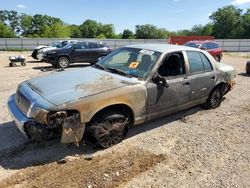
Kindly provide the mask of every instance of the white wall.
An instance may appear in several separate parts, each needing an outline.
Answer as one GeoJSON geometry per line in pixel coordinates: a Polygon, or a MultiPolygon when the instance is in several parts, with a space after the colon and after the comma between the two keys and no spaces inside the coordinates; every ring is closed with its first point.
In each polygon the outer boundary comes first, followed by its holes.
{"type": "MultiPolygon", "coordinates": [[[[31,50],[35,48],[36,46],[41,45],[48,45],[55,41],[60,40],[66,40],[64,39],[52,39],[22,38],[0,38],[0,50],[7,49],[24,49],[31,50]]],[[[217,39],[216,42],[218,42],[225,52],[226,51],[233,51],[237,52],[250,51],[250,39],[217,39]]],[[[102,41],[106,43],[114,49],[118,48],[119,47],[132,44],[153,43],[168,43],[168,39],[115,39],[104,39],[100,41],[102,41]]],[[[79,40],[99,40],[97,39],[76,39],[79,40]]]]}

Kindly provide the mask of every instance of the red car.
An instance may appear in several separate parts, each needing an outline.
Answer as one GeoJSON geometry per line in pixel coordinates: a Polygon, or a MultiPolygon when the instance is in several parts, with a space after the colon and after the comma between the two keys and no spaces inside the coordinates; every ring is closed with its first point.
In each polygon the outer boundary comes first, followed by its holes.
{"type": "Polygon", "coordinates": [[[222,53],[223,51],[217,43],[213,41],[209,41],[205,40],[207,41],[190,41],[184,44],[184,46],[188,46],[192,47],[197,48],[208,51],[215,59],[216,61],[220,62],[222,58],[222,53]]]}

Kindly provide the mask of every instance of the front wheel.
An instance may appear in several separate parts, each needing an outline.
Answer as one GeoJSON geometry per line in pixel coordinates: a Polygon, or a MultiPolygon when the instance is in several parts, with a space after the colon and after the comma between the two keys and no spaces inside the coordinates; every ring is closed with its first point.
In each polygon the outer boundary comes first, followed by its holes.
{"type": "Polygon", "coordinates": [[[219,107],[221,103],[222,99],[222,95],[221,88],[219,87],[215,87],[217,88],[213,89],[209,96],[207,100],[202,106],[207,109],[213,109],[219,107]]]}
{"type": "Polygon", "coordinates": [[[96,145],[102,148],[107,148],[118,143],[122,141],[126,135],[128,130],[129,121],[128,120],[124,115],[119,112],[113,111],[106,111],[97,117],[87,126],[85,131],[86,139],[96,145]]]}
{"type": "Polygon", "coordinates": [[[70,62],[69,58],[65,57],[60,57],[57,61],[57,65],[59,68],[63,68],[63,69],[68,67],[70,63],[70,62]]]}

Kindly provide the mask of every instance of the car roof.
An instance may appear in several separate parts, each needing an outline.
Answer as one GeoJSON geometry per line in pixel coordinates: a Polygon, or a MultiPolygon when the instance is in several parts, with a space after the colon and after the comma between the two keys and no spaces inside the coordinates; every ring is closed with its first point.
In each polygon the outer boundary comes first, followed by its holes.
{"type": "Polygon", "coordinates": [[[192,43],[201,44],[206,42],[217,43],[215,41],[211,40],[192,40],[194,41],[190,41],[186,43],[192,43]]]}
{"type": "Polygon", "coordinates": [[[137,44],[133,45],[129,45],[124,47],[137,48],[138,48],[150,50],[160,52],[162,53],[170,51],[181,50],[194,50],[199,51],[201,50],[197,49],[191,47],[178,45],[164,44],[137,44]]]}

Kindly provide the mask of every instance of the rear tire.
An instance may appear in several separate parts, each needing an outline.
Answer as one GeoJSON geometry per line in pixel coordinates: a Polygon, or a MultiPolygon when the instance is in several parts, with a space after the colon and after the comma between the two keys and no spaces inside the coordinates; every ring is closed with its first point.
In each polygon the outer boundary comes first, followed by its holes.
{"type": "Polygon", "coordinates": [[[63,69],[68,67],[70,63],[70,62],[69,58],[65,57],[59,57],[57,61],[57,65],[58,67],[63,69]]]}
{"type": "Polygon", "coordinates": [[[250,74],[250,61],[248,61],[246,65],[246,73],[249,74],[250,74]]]}
{"type": "Polygon", "coordinates": [[[107,148],[112,146],[122,141],[126,135],[128,131],[129,122],[125,115],[124,115],[117,111],[107,110],[98,115],[97,117],[93,119],[91,123],[86,127],[85,132],[85,138],[92,143],[102,148],[107,148]]]}
{"type": "Polygon", "coordinates": [[[222,100],[222,96],[221,87],[217,87],[213,89],[210,94],[206,102],[202,105],[204,107],[202,108],[208,109],[212,109],[216,108],[220,106],[222,100]]]}

